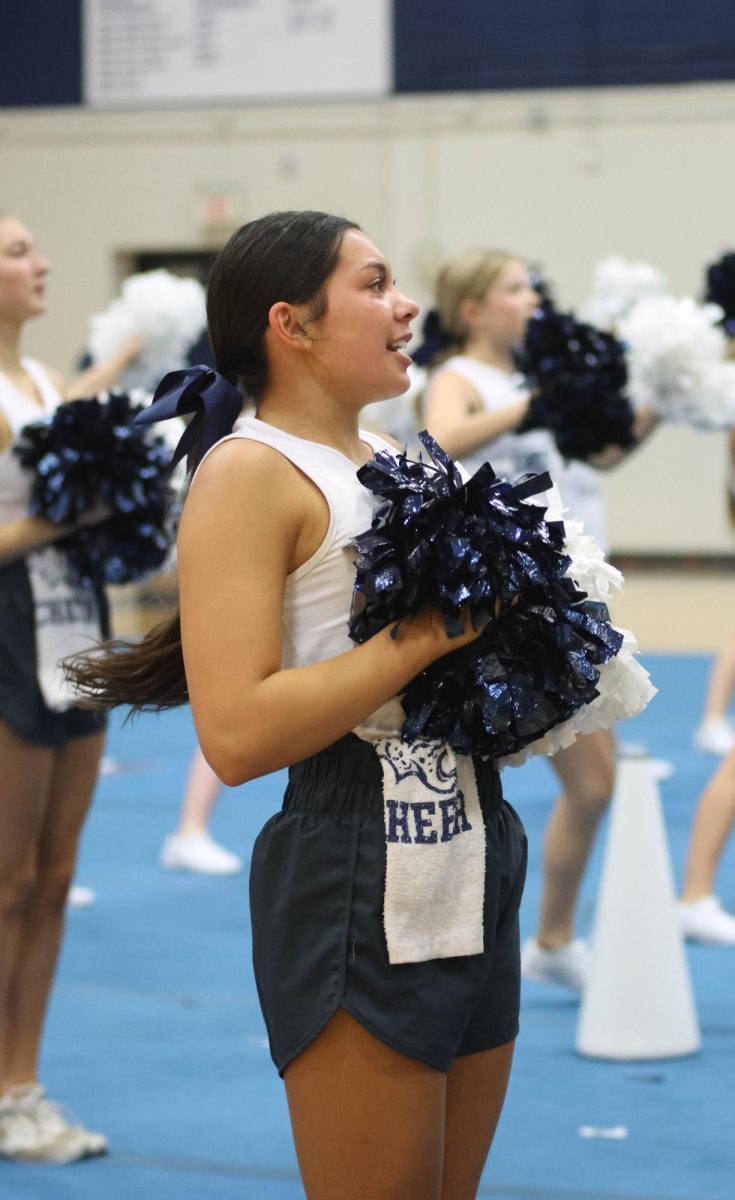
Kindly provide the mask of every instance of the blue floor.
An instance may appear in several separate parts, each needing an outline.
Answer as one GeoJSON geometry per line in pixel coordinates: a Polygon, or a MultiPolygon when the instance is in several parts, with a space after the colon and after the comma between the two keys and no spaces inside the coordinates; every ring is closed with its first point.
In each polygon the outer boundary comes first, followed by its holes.
{"type": "MultiPolygon", "coordinates": [[[[222,879],[166,874],[155,863],[161,840],[174,821],[194,738],[187,710],[112,728],[108,752],[122,770],[102,779],[85,836],[78,879],[99,892],[94,908],[73,911],[47,1028],[43,1075],[49,1090],[110,1137],[112,1153],[105,1159],[56,1169],[0,1163],[0,1200],[296,1200],[303,1197],[291,1144],[283,1087],[270,1062],[251,972],[246,876],[222,879]]],[[[613,1064],[582,1059],[573,1050],[578,1005],[561,991],[529,983],[524,989],[522,1027],[508,1101],[480,1193],[496,1200],[732,1200],[735,1195],[735,1121],[732,1096],[735,1083],[735,951],[695,948],[688,950],[703,1036],[703,1050],[695,1057],[674,1061],[613,1064]],[[627,1129],[625,1138],[580,1137],[581,1126],[627,1129]]],[[[649,657],[646,662],[661,692],[647,712],[620,732],[674,763],[676,775],[661,786],[675,871],[680,878],[692,807],[715,762],[691,750],[691,736],[710,663],[704,657],[649,657]]],[[[541,837],[555,787],[548,765],[535,762],[504,776],[506,793],[523,814],[531,844],[530,872],[522,915],[525,933],[532,931],[539,898],[541,837]]],[[[280,802],[283,778],[275,775],[223,796],[212,828],[226,845],[248,856],[257,830],[280,802]]],[[[600,861],[599,845],[580,897],[580,929],[590,930],[600,861]]],[[[720,894],[735,907],[735,846],[729,846],[720,874],[720,894]]]]}

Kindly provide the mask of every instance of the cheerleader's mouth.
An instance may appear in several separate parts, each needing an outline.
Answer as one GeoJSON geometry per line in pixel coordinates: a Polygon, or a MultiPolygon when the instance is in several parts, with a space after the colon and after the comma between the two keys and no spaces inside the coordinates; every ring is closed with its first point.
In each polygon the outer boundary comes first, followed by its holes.
{"type": "Polygon", "coordinates": [[[406,353],[405,349],[413,336],[409,333],[387,344],[387,349],[401,360],[402,365],[409,366],[412,362],[411,357],[406,353]]]}

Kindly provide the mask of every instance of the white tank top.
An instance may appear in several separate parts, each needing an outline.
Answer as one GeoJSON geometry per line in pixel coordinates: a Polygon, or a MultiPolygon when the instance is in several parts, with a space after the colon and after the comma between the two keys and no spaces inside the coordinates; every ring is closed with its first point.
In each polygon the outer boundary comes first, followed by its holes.
{"type": "MultiPolygon", "coordinates": [[[[563,462],[551,435],[545,430],[534,430],[522,434],[510,433],[503,434],[473,451],[462,456],[462,464],[471,475],[485,462],[489,461],[497,475],[512,481],[525,474],[548,471],[555,482],[561,479],[563,472],[563,462]]],[[[459,375],[473,386],[488,411],[498,411],[528,395],[528,385],[520,373],[511,374],[465,355],[455,355],[446,360],[435,372],[435,378],[447,370],[459,375]]]]}
{"type": "MultiPolygon", "coordinates": [[[[557,488],[557,507],[563,506],[568,516],[583,523],[585,533],[592,535],[599,547],[605,551],[607,544],[605,513],[599,472],[585,463],[574,460],[567,462],[562,458],[550,433],[545,430],[535,430],[520,434],[504,434],[462,458],[462,465],[471,475],[488,459],[497,474],[512,481],[524,474],[548,471],[557,488]]],[[[528,385],[520,373],[510,374],[464,355],[457,355],[445,361],[437,371],[450,370],[466,379],[476,390],[488,410],[496,411],[528,394],[528,385]]]]}
{"type": "MultiPolygon", "coordinates": [[[[4,373],[0,372],[0,408],[11,430],[13,445],[17,442],[21,430],[25,425],[39,421],[51,414],[63,399],[40,364],[31,359],[23,358],[21,362],[24,369],[34,382],[42,402],[43,407],[17,388],[4,373]]],[[[22,468],[11,447],[0,453],[0,522],[12,521],[27,515],[32,475],[22,468]]]]}
{"type": "MultiPolygon", "coordinates": [[[[305,666],[334,657],[355,646],[347,634],[355,576],[353,539],[370,527],[376,497],[357,480],[357,465],[334,448],[297,437],[251,416],[239,418],[227,440],[244,438],[270,445],[291,462],[319,488],[326,500],[329,511],[329,524],[324,540],[311,558],[287,577],[283,603],[282,669],[305,666]]],[[[380,436],[360,430],[360,438],[375,451],[395,452],[380,436]]]]}

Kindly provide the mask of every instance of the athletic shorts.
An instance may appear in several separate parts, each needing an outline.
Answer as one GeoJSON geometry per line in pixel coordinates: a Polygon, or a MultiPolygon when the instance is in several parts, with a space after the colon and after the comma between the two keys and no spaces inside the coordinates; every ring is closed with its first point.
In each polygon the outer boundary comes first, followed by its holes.
{"type": "Polygon", "coordinates": [[[386,856],[381,771],[373,745],[351,734],[291,768],[282,811],[269,820],[257,838],[252,855],[250,890],[255,976],[273,1058],[279,1073],[314,1039],[339,1008],[349,1013],[372,1035],[396,1051],[446,1072],[455,1058],[503,1045],[517,1037],[520,999],[519,908],[526,872],[526,837],[519,817],[503,799],[499,776],[493,764],[476,760],[475,771],[486,830],[486,875],[484,905],[484,949],[481,954],[394,965],[389,962],[383,925],[383,901],[386,856]]]}

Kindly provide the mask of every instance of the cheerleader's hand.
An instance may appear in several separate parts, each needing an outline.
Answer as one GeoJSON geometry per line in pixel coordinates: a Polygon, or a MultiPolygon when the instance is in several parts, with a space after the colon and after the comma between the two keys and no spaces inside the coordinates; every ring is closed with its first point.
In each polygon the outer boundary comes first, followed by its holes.
{"type": "Polygon", "coordinates": [[[115,357],[118,359],[123,367],[127,367],[139,357],[145,344],[145,339],[142,333],[135,333],[125,340],[121,345],[115,357]]]}
{"type": "Polygon", "coordinates": [[[81,515],[74,524],[73,529],[78,529],[96,526],[103,523],[108,520],[114,515],[114,511],[110,506],[102,504],[98,504],[81,515]]]}
{"type": "Polygon", "coordinates": [[[623,447],[612,444],[585,460],[588,465],[600,471],[608,470],[617,465],[625,457],[627,452],[623,447]]]}
{"type": "Polygon", "coordinates": [[[475,629],[470,616],[469,607],[464,608],[460,615],[463,622],[463,630],[460,634],[450,637],[446,630],[443,616],[438,609],[426,607],[417,613],[406,615],[398,624],[395,636],[399,644],[415,641],[424,651],[426,665],[477,640],[485,630],[486,625],[475,629]]]}

